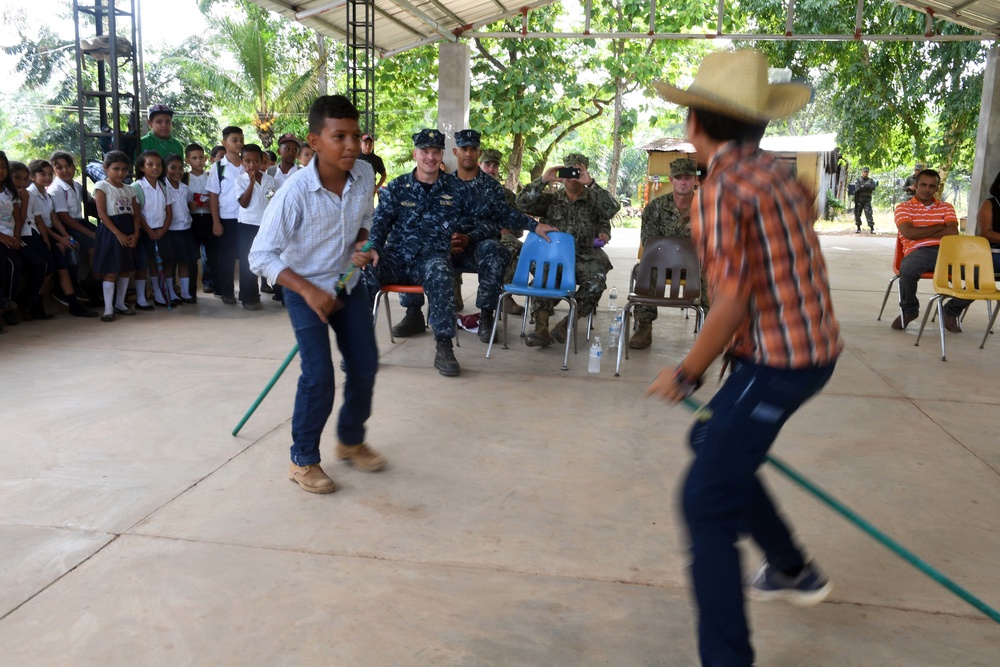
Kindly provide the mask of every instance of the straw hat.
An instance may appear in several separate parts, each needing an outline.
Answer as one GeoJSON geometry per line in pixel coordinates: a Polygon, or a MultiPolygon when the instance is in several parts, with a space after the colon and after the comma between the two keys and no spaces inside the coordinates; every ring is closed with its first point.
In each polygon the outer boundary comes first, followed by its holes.
{"type": "Polygon", "coordinates": [[[763,122],[790,115],[803,107],[810,100],[812,93],[811,86],[801,83],[768,84],[768,60],[760,53],[753,50],[739,50],[734,52],[713,52],[706,56],[699,68],[694,81],[688,89],[684,90],[664,82],[654,82],[653,87],[665,99],[681,106],[700,108],[749,122],[763,122]]]}

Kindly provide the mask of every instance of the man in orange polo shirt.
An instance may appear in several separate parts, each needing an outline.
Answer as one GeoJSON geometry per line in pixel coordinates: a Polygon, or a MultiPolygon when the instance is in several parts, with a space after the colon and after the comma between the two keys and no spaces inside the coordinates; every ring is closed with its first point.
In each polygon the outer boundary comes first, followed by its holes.
{"type": "MultiPolygon", "coordinates": [[[[934,271],[941,237],[958,234],[958,218],[952,205],[935,198],[940,184],[940,176],[936,170],[924,169],[917,175],[916,194],[913,198],[898,205],[895,210],[895,220],[901,240],[904,254],[900,267],[899,288],[901,314],[892,322],[891,329],[902,330],[919,315],[919,301],[917,297],[917,285],[922,273],[934,271]]],[[[944,324],[949,331],[961,331],[956,315],[946,315],[944,324]]]]}
{"type": "Polygon", "coordinates": [[[699,649],[703,666],[750,667],[754,660],[744,608],[743,586],[753,598],[787,600],[800,605],[818,604],[830,593],[832,585],[796,544],[756,472],[786,421],[831,378],[842,345],[832,305],[826,266],[814,228],[813,194],[759,144],[770,120],[792,114],[810,101],[811,87],[802,83],[768,84],[768,61],[756,51],[718,52],[706,56],[690,88],[683,90],[665,83],[654,84],[663,98],[689,108],[685,130],[699,157],[708,161],[707,176],[692,205],[692,235],[701,260],[713,308],[686,358],[674,368],[664,368],[646,392],[674,404],[699,387],[701,377],[721,353],[732,366],[732,373],[697,417],[688,439],[695,456],[683,485],[682,508],[690,536],[692,558],[691,573],[698,610],[699,649]],[[741,533],[749,533],[767,558],[754,575],[743,582],[736,543],[741,533]]]}

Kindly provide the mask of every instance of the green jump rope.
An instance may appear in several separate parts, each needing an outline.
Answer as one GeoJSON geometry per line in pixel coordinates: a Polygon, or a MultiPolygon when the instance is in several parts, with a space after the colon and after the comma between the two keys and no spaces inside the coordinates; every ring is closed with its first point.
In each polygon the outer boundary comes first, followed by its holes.
{"type": "MultiPolygon", "coordinates": [[[[780,459],[770,454],[765,459],[794,482],[799,485],[891,551],[964,601],[977,609],[995,622],[1000,623],[1000,612],[990,606],[957,584],[925,561],[880,530],[780,459]]],[[[711,416],[710,409],[689,396],[681,400],[683,404],[697,414],[711,416]]]]}

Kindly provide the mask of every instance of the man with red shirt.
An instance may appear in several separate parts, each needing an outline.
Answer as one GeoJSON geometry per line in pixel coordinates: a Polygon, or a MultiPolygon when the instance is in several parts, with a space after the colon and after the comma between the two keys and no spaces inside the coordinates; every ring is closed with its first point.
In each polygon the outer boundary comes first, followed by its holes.
{"type": "MultiPolygon", "coordinates": [[[[935,198],[940,184],[940,176],[936,170],[924,169],[917,175],[916,194],[912,199],[898,204],[895,211],[895,220],[901,240],[904,254],[900,268],[899,287],[901,315],[894,320],[891,327],[896,330],[902,330],[919,315],[919,301],[917,297],[917,285],[922,273],[934,271],[941,237],[958,234],[958,218],[952,205],[935,198]]],[[[961,331],[956,315],[946,315],[944,325],[950,331],[961,331]]]]}

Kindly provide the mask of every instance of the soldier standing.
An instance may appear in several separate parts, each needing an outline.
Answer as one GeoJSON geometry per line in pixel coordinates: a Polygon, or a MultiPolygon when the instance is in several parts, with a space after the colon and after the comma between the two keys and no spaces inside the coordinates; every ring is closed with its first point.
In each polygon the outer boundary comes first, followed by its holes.
{"type": "MultiPolygon", "coordinates": [[[[574,235],[576,253],[577,317],[585,317],[594,312],[606,287],[606,273],[613,268],[607,254],[594,246],[595,237],[607,242],[610,238],[611,228],[610,221],[620,208],[619,202],[606,190],[597,184],[588,172],[589,160],[586,156],[573,152],[564,158],[564,166],[579,169],[579,176],[560,178],[558,173],[562,166],[548,168],[542,176],[524,188],[517,198],[517,206],[527,214],[541,217],[543,222],[559,231],[574,235]],[[561,183],[563,188],[555,192],[544,192],[551,183],[561,183]]],[[[565,342],[567,318],[558,323],[551,334],[548,327],[549,317],[554,311],[555,299],[531,299],[532,313],[535,323],[535,331],[528,334],[525,343],[530,347],[551,345],[554,341],[565,342]]]]}
{"type": "Polygon", "coordinates": [[[863,209],[871,233],[875,232],[871,202],[873,193],[877,183],[869,177],[869,168],[863,168],[861,177],[855,183],[854,204],[854,214],[856,226],[856,233],[861,233],[862,221],[860,217],[863,209]]]}
{"type": "Polygon", "coordinates": [[[916,196],[916,186],[920,172],[924,170],[925,165],[922,163],[915,163],[913,174],[905,179],[903,187],[903,202],[908,201],[916,196]]]}
{"type": "MultiPolygon", "coordinates": [[[[693,159],[684,157],[671,162],[669,179],[673,188],[672,192],[658,197],[649,203],[643,211],[640,239],[640,245],[643,246],[649,238],[656,236],[691,238],[690,213],[697,176],[697,165],[693,159]]],[[[635,310],[638,327],[636,333],[629,339],[629,347],[633,349],[644,349],[651,345],[652,322],[657,318],[657,309],[652,306],[638,306],[635,310]]],[[[702,306],[707,310],[707,293],[703,283],[701,293],[702,306]]]]}

